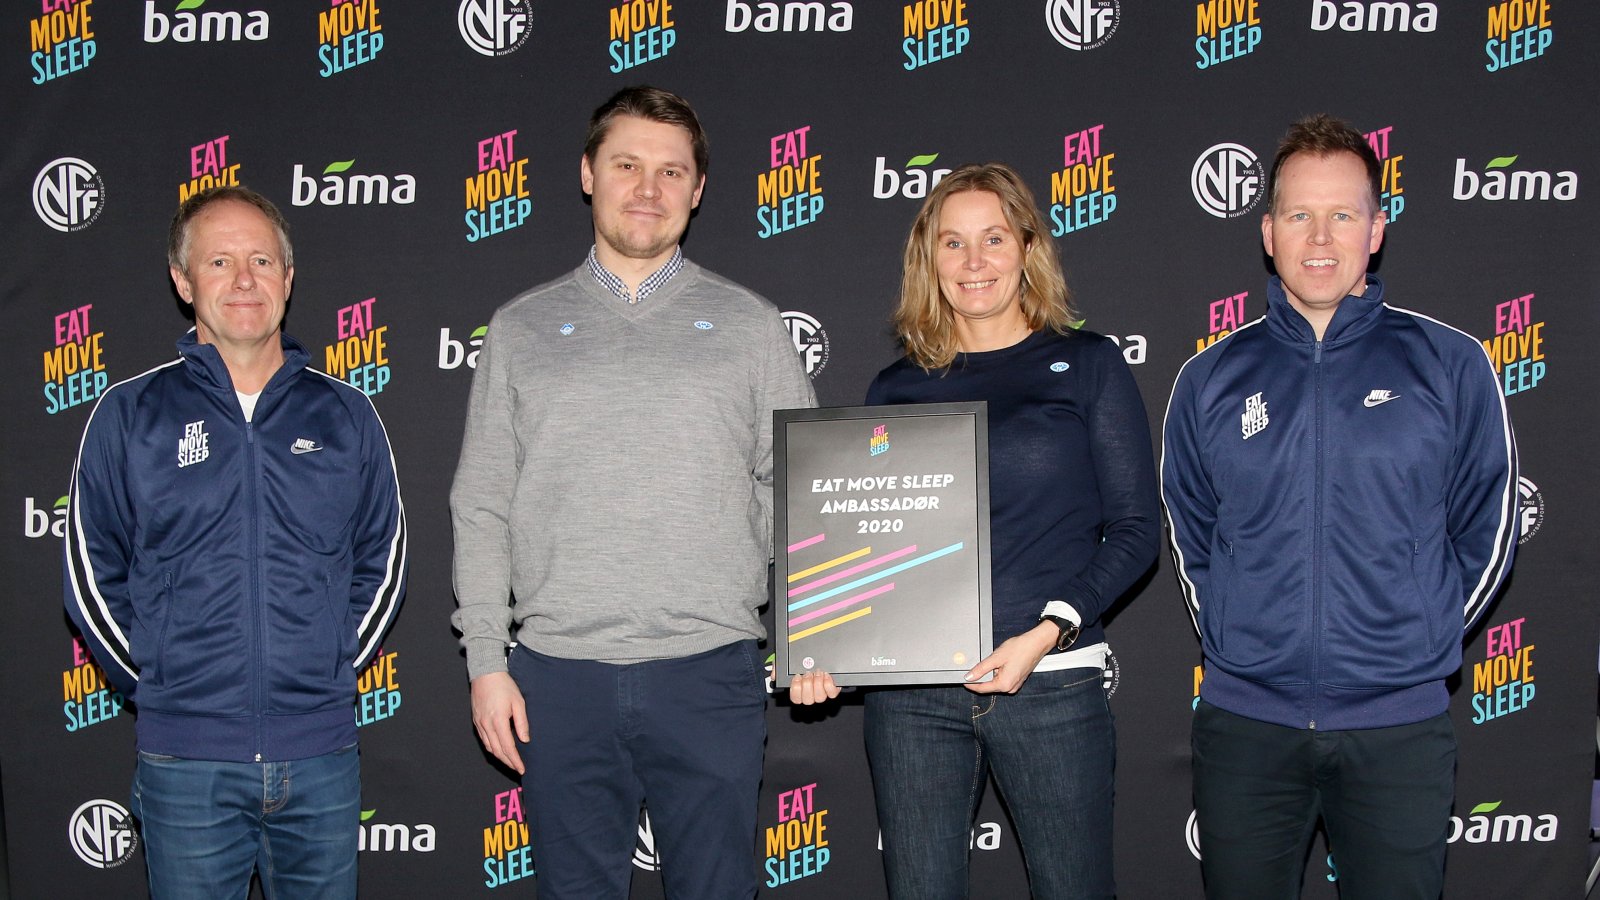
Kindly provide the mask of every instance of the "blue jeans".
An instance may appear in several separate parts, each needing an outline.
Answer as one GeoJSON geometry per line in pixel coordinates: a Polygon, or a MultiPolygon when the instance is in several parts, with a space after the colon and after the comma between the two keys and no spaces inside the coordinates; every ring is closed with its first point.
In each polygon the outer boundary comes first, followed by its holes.
{"type": "Polygon", "coordinates": [[[676,900],[752,898],[757,891],[756,825],[766,726],[765,671],[752,639],[686,657],[624,665],[550,657],[518,645],[507,664],[524,697],[532,741],[518,746],[525,765],[524,802],[541,900],[627,900],[642,802],[648,806],[666,897],[676,900]]]}
{"type": "Polygon", "coordinates": [[[352,900],[356,895],[360,802],[359,755],[355,744],[321,757],[272,763],[246,763],[191,760],[139,752],[132,795],[132,814],[139,819],[152,899],[161,900],[243,900],[248,894],[252,872],[258,871],[267,900],[323,899],[352,900]]]}
{"type": "Polygon", "coordinates": [[[1365,730],[1319,731],[1281,726],[1239,716],[1202,700],[1194,713],[1192,737],[1194,792],[1206,895],[1219,900],[1292,900],[1300,895],[1306,856],[1318,817],[1323,820],[1343,900],[1437,900],[1442,892],[1450,812],[1453,800],[1456,745],[1453,727],[1447,713],[1414,724],[1365,730]]]}
{"type": "Polygon", "coordinates": [[[960,686],[871,690],[865,697],[865,735],[884,850],[883,856],[890,896],[907,900],[941,900],[968,897],[968,859],[972,824],[991,768],[1017,830],[1035,900],[1106,898],[1114,896],[1112,849],[1114,726],[1098,669],[1077,668],[1031,675],[1015,695],[977,695],[960,686]]]}

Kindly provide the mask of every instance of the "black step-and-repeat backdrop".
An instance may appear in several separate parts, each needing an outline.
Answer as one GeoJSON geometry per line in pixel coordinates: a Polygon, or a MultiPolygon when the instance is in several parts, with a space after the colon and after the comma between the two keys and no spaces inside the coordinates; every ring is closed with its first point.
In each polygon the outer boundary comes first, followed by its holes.
{"type": "MultiPolygon", "coordinates": [[[[824,404],[852,405],[895,352],[887,324],[908,224],[931,183],[961,161],[1007,160],[1026,175],[1046,212],[1088,327],[1118,339],[1157,426],[1175,373],[1188,356],[1266,309],[1259,227],[1265,167],[1290,120],[1320,110],[1351,118],[1382,157],[1388,242],[1376,262],[1394,300],[1481,337],[1502,378],[1522,449],[1522,542],[1511,586],[1468,641],[1452,706],[1462,749],[1449,858],[1449,897],[1579,897],[1585,875],[1597,633],[1594,564],[1595,345],[1600,342],[1596,113],[1600,106],[1600,6],[1568,0],[1206,0],[952,0],[821,2],[722,0],[359,0],[23,0],[1,14],[3,303],[0,562],[0,763],[12,890],[20,897],[142,897],[143,860],[125,815],[133,754],[132,716],[75,639],[60,609],[60,542],[70,467],[86,416],[106,387],[169,358],[186,322],[167,281],[163,231],[179,198],[210,184],[247,183],[277,200],[293,225],[299,270],[288,325],[327,370],[372,394],[392,437],[413,531],[409,598],[353,709],[363,736],[362,890],[368,897],[526,896],[536,876],[515,782],[482,754],[470,726],[464,666],[449,628],[451,539],[445,505],[478,347],[492,310],[519,290],[574,268],[592,240],[577,168],[588,111],[619,86],[648,81],[685,94],[713,137],[708,189],[685,245],[692,259],[763,293],[782,309],[824,404]]],[[[1166,558],[1109,622],[1115,658],[1106,675],[1119,732],[1116,853],[1122,897],[1200,896],[1188,774],[1188,726],[1200,654],[1166,558]]],[[[801,712],[774,698],[755,856],[770,898],[882,897],[879,851],[857,703],[801,712]]],[[[972,830],[975,897],[1026,896],[1012,825],[991,791],[972,830]]],[[[659,897],[658,857],[645,819],[633,859],[636,897],[659,897]]],[[[1332,897],[1338,867],[1319,840],[1307,867],[1308,897],[1332,897]]]]}

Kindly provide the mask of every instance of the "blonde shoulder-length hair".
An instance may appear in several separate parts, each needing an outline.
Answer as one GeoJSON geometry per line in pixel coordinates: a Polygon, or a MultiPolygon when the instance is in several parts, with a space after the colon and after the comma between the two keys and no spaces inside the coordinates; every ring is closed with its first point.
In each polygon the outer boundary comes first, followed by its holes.
{"type": "Polygon", "coordinates": [[[1076,319],[1053,241],[1036,206],[1032,194],[1017,171],[1002,163],[967,164],[946,175],[930,192],[911,227],[904,250],[901,293],[892,321],[908,357],[926,370],[949,367],[959,350],[954,311],[940,289],[937,267],[939,224],[944,202],[953,194],[976,191],[989,192],[998,198],[1009,228],[1025,247],[1020,286],[1020,308],[1031,331],[1049,328],[1061,334],[1074,327],[1076,319]]]}

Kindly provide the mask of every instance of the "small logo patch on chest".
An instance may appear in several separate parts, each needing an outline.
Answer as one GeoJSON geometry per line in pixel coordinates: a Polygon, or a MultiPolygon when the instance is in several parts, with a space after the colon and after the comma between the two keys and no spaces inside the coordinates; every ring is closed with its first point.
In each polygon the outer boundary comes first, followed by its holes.
{"type": "Polygon", "coordinates": [[[202,462],[209,457],[209,435],[204,429],[204,419],[185,424],[183,437],[178,441],[177,454],[177,463],[180,468],[202,462]]]}
{"type": "Polygon", "coordinates": [[[1268,405],[1263,396],[1263,392],[1258,392],[1245,400],[1245,408],[1241,417],[1242,433],[1242,439],[1248,439],[1264,430],[1269,423],[1268,405]]]}

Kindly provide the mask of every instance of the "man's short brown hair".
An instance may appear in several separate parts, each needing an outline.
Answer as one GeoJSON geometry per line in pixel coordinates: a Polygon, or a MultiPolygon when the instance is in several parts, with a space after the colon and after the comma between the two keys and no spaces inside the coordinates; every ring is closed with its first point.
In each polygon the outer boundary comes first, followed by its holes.
{"type": "Polygon", "coordinates": [[[1276,210],[1278,176],[1282,166],[1293,155],[1307,153],[1321,157],[1341,152],[1351,152],[1359,158],[1367,171],[1374,210],[1378,209],[1381,191],[1381,164],[1365,136],[1343,120],[1324,114],[1317,114],[1299,120],[1292,125],[1280,143],[1270,174],[1269,214],[1276,210]]]}

